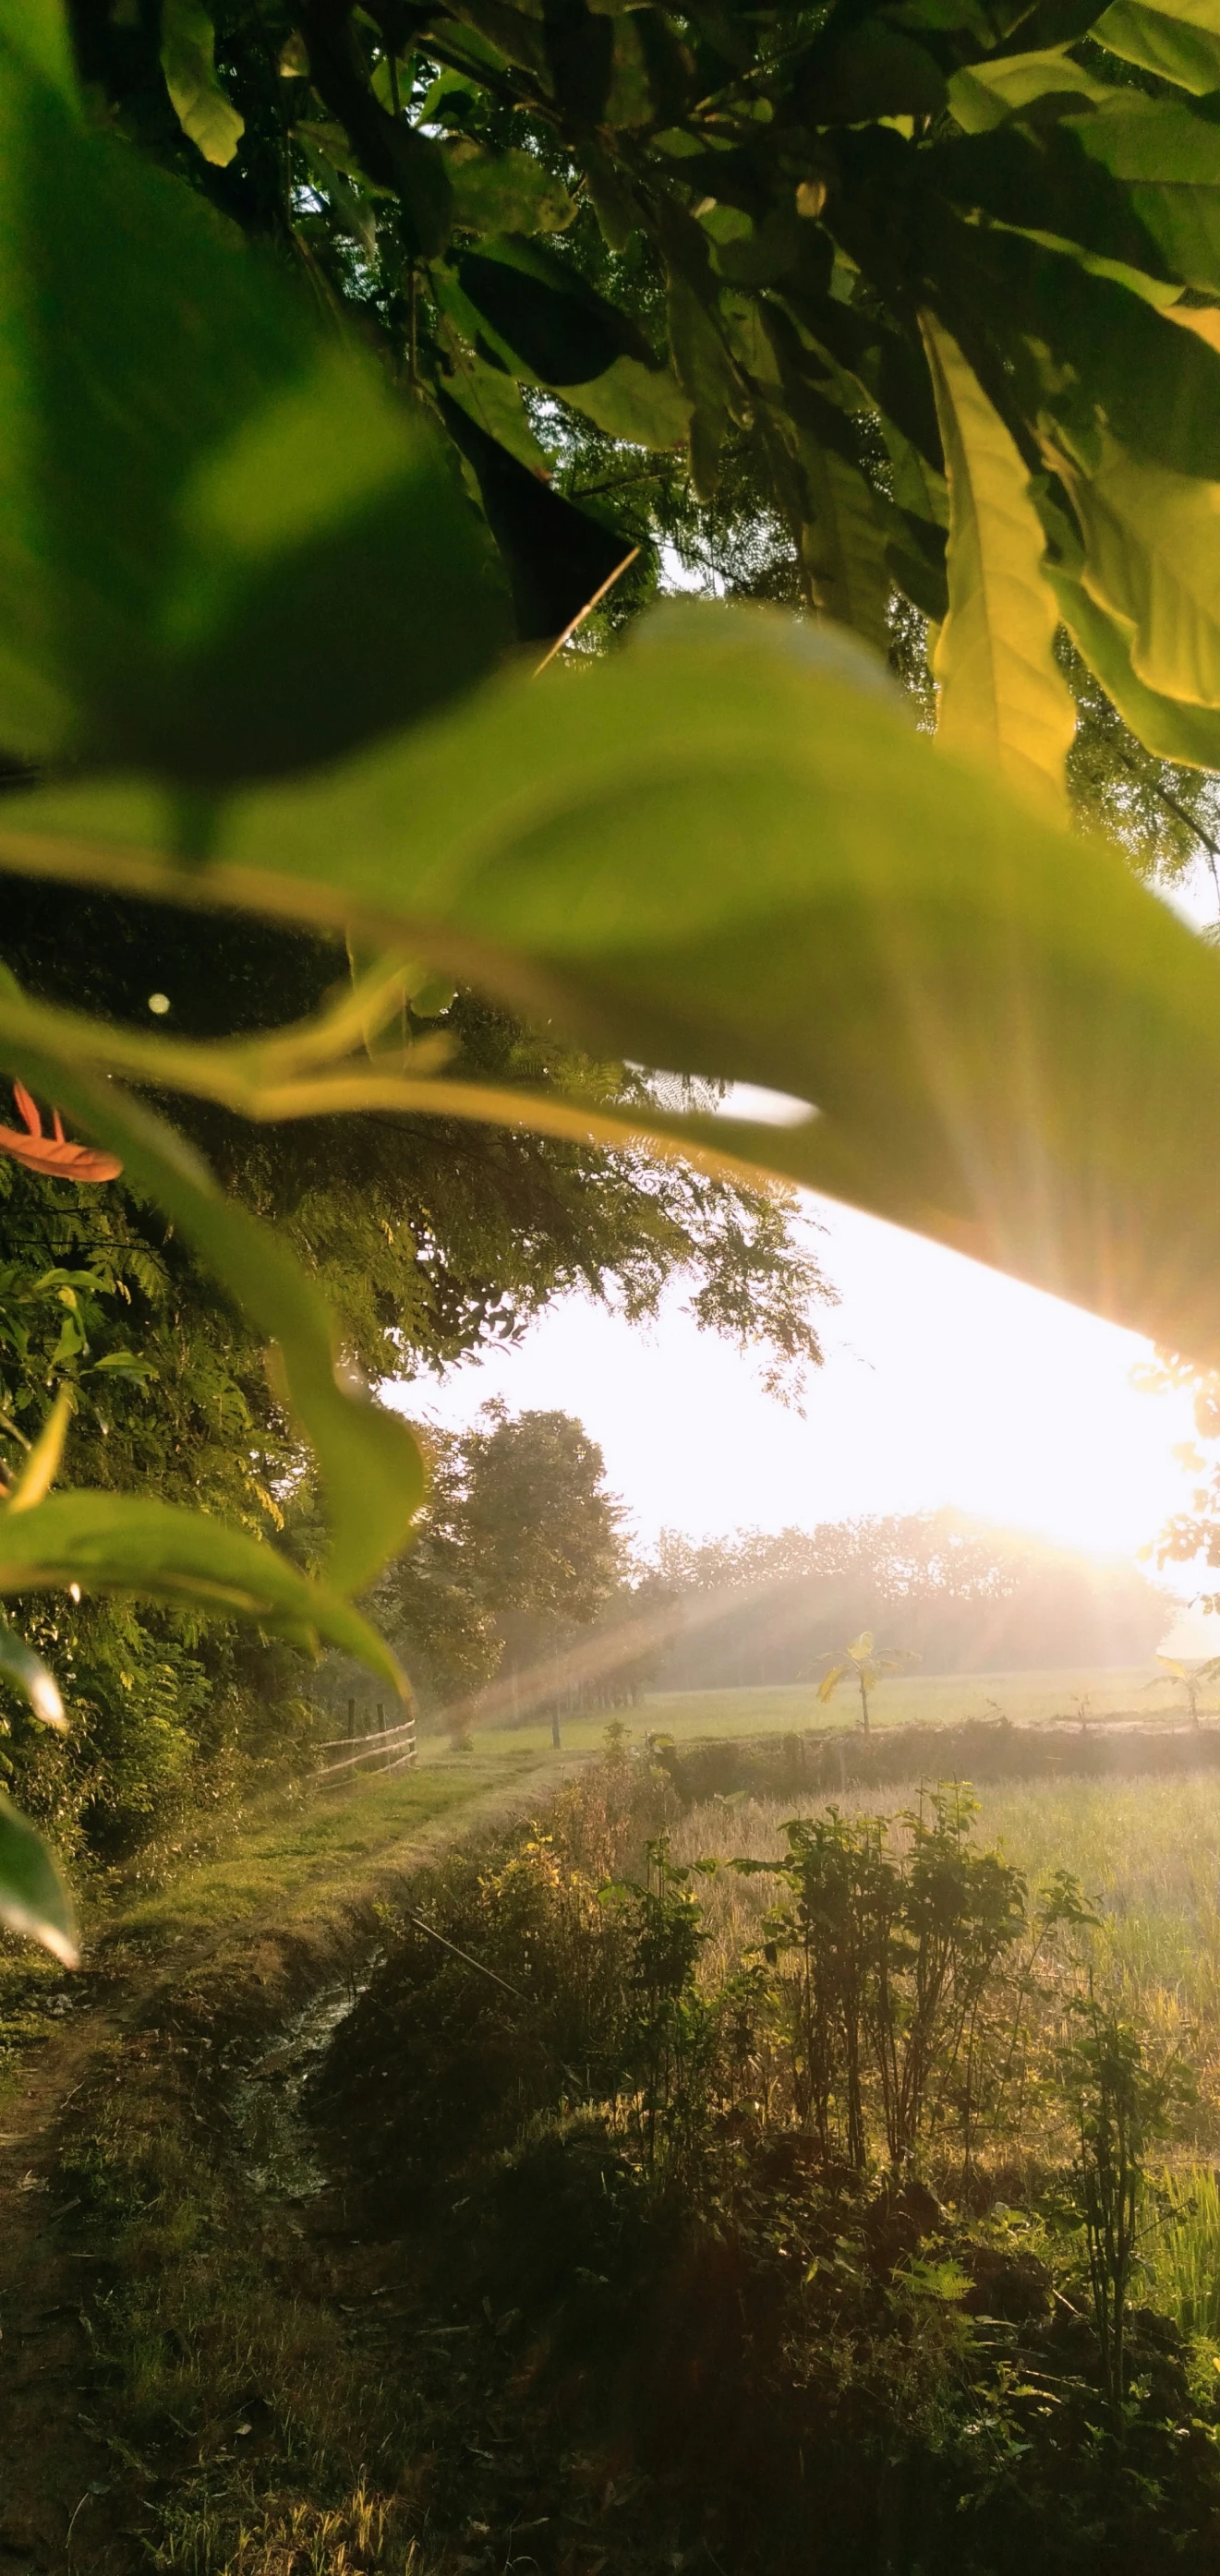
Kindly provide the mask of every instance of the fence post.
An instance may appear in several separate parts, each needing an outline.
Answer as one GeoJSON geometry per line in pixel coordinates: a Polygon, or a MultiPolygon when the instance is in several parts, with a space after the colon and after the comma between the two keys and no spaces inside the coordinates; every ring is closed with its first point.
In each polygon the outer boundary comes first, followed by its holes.
{"type": "MultiPolygon", "coordinates": [[[[378,1735],[384,1737],[385,1731],[384,1704],[379,1702],[376,1705],[377,1729],[378,1735]]],[[[386,1765],[386,1753],[383,1745],[377,1757],[377,1767],[384,1769],[386,1765]]]]}
{"type": "Polygon", "coordinates": [[[354,1697],[349,1697],[347,1705],[348,1713],[347,1735],[349,1744],[354,1741],[356,1730],[356,1702],[354,1697]]]}

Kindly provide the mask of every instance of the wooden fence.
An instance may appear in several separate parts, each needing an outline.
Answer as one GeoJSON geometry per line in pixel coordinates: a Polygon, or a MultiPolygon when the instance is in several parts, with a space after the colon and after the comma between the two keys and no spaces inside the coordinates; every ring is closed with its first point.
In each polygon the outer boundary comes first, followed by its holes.
{"type": "Polygon", "coordinates": [[[416,1765],[417,1757],[416,1720],[414,1712],[391,1727],[386,1726],[384,1704],[376,1703],[377,1726],[364,1734],[356,1732],[357,1702],[348,1699],[348,1731],[344,1737],[323,1742],[319,1750],[338,1754],[340,1758],[322,1767],[317,1776],[323,1780],[338,1780],[351,1776],[362,1767],[388,1773],[416,1765]]]}

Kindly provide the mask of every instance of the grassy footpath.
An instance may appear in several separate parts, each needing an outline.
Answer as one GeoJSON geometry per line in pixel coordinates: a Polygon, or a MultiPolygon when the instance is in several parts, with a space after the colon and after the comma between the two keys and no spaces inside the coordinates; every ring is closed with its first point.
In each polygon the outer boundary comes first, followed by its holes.
{"type": "Polygon", "coordinates": [[[190,1842],[166,1845],[103,1888],[81,1892],[84,1972],[74,1979],[30,1944],[0,1933],[0,2104],[28,2045],[55,2035],[56,2019],[145,1966],[234,1937],[258,1922],[290,1926],[370,1894],[377,1877],[407,1867],[420,1842],[474,1802],[505,1795],[555,1762],[548,1735],[545,1744],[489,1734],[470,1752],[455,1754],[444,1739],[424,1743],[417,1768],[386,1777],[372,1773],[340,1787],[312,1786],[274,1795],[203,1830],[193,1824],[190,1842]]]}
{"type": "MultiPolygon", "coordinates": [[[[124,2576],[149,2567],[149,2547],[198,2576],[227,2565],[250,2492],[241,2485],[236,2525],[228,2507],[260,2446],[237,2450],[236,2420],[275,2422],[285,2458],[284,2511],[303,2513],[312,2541],[304,2556],[271,2545],[252,2561],[271,2575],[384,2565],[392,2527],[360,2481],[373,2444],[374,2395],[357,2388],[326,2278],[285,2206],[260,2198],[233,2127],[233,2088],[319,1990],[356,1979],[379,1936],[384,1902],[428,1850],[547,1794],[565,1766],[550,1750],[499,1736],[465,1755],[430,1746],[414,1771],[275,1801],[217,1827],[204,1857],[168,1859],[159,1887],[134,1882],[84,1906],[85,1967],[76,1979],[10,1941],[0,1964],[0,2419],[5,2425],[5,2476],[0,2491],[0,2563],[11,2576],[124,2576]]],[[[275,2479],[260,2520],[277,2531],[281,2485],[275,2479]]]]}

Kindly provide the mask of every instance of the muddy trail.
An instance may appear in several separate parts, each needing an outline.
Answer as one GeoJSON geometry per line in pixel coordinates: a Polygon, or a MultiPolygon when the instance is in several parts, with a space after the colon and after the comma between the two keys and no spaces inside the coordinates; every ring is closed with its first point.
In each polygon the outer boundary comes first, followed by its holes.
{"type": "MultiPolygon", "coordinates": [[[[344,2242],[344,2214],[326,2202],[295,2105],[307,2069],[357,1992],[412,1868],[471,1835],[530,1811],[573,1765],[563,1763],[494,1788],[434,1817],[341,1889],[292,1886],[283,1906],[237,1928],[179,1931],[170,1919],[151,1939],[101,1932],[76,1976],[39,1984],[36,2042],[22,2052],[0,2116],[0,2576],[126,2576],[137,2568],[210,2564],[207,2498],[212,2484],[233,2484],[234,2463],[255,2469],[272,2422],[290,2417],[317,2463],[314,2485],[334,2484],[332,2453],[362,2455],[360,2376],[351,2348],[369,2341],[362,2249],[344,2242]]],[[[286,2503],[286,2567],[300,2555],[320,2568],[379,2557],[385,2514],[356,2478],[343,2512],[286,2503]]]]}

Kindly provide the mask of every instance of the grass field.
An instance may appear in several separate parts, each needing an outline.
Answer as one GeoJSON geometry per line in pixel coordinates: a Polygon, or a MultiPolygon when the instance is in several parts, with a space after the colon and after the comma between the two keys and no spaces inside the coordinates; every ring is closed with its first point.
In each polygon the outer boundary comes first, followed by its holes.
{"type": "MultiPolygon", "coordinates": [[[[1149,2026],[1158,2041],[1181,2051],[1196,2071],[1201,2089],[1192,2146],[1220,2150],[1220,1780],[1211,1773],[1180,1778],[1137,1777],[1123,1782],[1047,1781],[981,1790],[976,1838],[986,1846],[998,1841],[1007,1858],[1025,1871],[1033,1890],[1057,1868],[1073,1872],[1102,1920],[1087,1944],[1100,1985],[1149,2026]]],[[[674,1832],[675,1855],[682,1860],[706,1853],[771,1859],[781,1850],[783,1821],[795,1811],[792,1796],[778,1800],[717,1800],[691,1810],[674,1832]]],[[[770,1903],[768,1880],[742,1880],[729,1875],[710,1881],[709,1917],[770,1903]]],[[[850,1812],[898,1813],[918,1796],[918,1781],[877,1790],[849,1790],[834,1803],[850,1812]]],[[[732,1946],[731,1926],[724,1924],[719,1937],[732,1946]]]]}
{"type": "MultiPolygon", "coordinates": [[[[1137,1666],[1067,1668],[972,1675],[903,1674],[883,1682],[870,1701],[870,1723],[877,1728],[1003,1716],[1015,1723],[1078,1722],[1082,1703],[1087,1723],[1109,1719],[1170,1720],[1185,1713],[1183,1697],[1153,1663],[1137,1666]]],[[[623,1714],[637,1741],[645,1732],[666,1732],[680,1742],[702,1738],[725,1739],[829,1727],[853,1728],[859,1722],[859,1697],[844,1686],[823,1706],[813,1684],[795,1684],[647,1694],[638,1707],[623,1714]]],[[[512,1729],[475,1726],[475,1743],[482,1752],[502,1742],[540,1752],[550,1741],[550,1719],[539,1717],[512,1729]]],[[[562,1742],[573,1750],[598,1750],[605,1732],[604,1714],[564,1717],[562,1742]]],[[[1200,1706],[1204,1716],[1220,1716],[1220,1689],[1203,1695],[1200,1706]]]]}
{"type": "MultiPolygon", "coordinates": [[[[976,1675],[899,1674],[883,1682],[870,1697],[870,1720],[875,1727],[1005,1716],[1016,1724],[1041,1723],[1057,1718],[1076,1721],[1083,1705],[1087,1720],[1123,1717],[1149,1718],[1184,1713],[1183,1696],[1153,1663],[1139,1666],[1037,1670],[976,1675]]],[[[824,1706],[811,1683],[780,1686],[649,1695],[640,1714],[649,1726],[684,1735],[726,1736],[827,1725],[855,1726],[859,1719],[859,1695],[844,1684],[824,1706]]],[[[1220,1691],[1212,1690],[1201,1701],[1202,1710],[1220,1715],[1220,1691]]]]}

